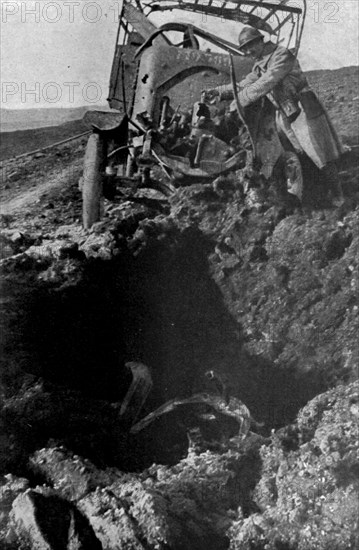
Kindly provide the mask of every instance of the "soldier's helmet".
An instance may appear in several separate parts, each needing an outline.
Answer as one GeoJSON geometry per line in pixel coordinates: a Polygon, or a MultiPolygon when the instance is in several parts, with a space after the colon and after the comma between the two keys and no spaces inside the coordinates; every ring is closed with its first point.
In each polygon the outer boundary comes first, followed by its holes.
{"type": "Polygon", "coordinates": [[[239,47],[241,49],[246,45],[256,40],[264,38],[263,34],[255,28],[247,26],[242,29],[238,37],[239,47]]]}

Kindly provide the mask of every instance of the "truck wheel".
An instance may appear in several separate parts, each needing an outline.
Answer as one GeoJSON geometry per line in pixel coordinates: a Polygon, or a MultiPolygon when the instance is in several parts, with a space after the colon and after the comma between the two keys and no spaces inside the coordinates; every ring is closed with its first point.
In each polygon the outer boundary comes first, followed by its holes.
{"type": "Polygon", "coordinates": [[[100,220],[101,214],[102,184],[102,170],[105,157],[105,142],[99,134],[93,133],[89,138],[85,152],[83,178],[82,194],[83,204],[83,222],[84,228],[88,229],[96,222],[100,220]]]}

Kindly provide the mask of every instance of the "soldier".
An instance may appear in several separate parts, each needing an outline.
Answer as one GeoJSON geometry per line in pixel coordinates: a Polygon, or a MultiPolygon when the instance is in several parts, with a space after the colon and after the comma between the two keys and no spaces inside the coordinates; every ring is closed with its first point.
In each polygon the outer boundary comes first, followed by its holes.
{"type": "MultiPolygon", "coordinates": [[[[320,170],[331,195],[333,206],[341,206],[344,201],[336,163],[342,151],[339,139],[321,103],[311,89],[296,57],[287,49],[270,41],[264,43],[264,36],[257,29],[250,27],[244,27],[239,35],[239,46],[245,55],[253,57],[255,62],[251,72],[239,84],[238,100],[241,106],[246,107],[266,95],[276,108],[276,120],[278,131],[286,136],[297,153],[306,153],[320,170]]],[[[222,87],[221,94],[218,89],[208,90],[207,99],[219,95],[221,100],[233,99],[233,90],[229,87],[222,87]]],[[[232,103],[231,110],[236,108],[232,103]]]]}

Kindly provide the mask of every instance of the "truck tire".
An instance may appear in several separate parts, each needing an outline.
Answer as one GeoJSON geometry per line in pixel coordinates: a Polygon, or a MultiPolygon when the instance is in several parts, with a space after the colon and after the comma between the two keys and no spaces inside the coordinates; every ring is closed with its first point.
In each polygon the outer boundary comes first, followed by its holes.
{"type": "Polygon", "coordinates": [[[82,196],[83,202],[83,225],[85,229],[89,229],[94,223],[100,220],[101,214],[102,190],[102,172],[105,155],[105,144],[103,139],[98,133],[93,133],[89,138],[85,152],[83,176],[82,196]]]}

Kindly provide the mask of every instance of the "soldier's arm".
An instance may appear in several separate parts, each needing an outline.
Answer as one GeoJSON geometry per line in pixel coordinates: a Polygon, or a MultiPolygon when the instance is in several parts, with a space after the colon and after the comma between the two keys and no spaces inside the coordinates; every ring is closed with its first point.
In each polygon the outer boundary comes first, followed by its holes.
{"type": "Polygon", "coordinates": [[[283,49],[275,52],[269,64],[267,71],[254,82],[246,86],[239,94],[239,100],[242,106],[246,106],[256,101],[268,93],[273,90],[273,88],[291,72],[295,62],[295,58],[289,50],[283,49]]]}
{"type": "Polygon", "coordinates": [[[257,81],[259,77],[258,76],[255,72],[252,71],[243,79],[239,82],[239,86],[240,88],[244,88],[257,81]]]}
{"type": "MultiPolygon", "coordinates": [[[[208,97],[219,97],[219,100],[223,101],[226,100],[234,100],[233,88],[231,83],[218,86],[217,87],[207,91],[208,97]]],[[[239,93],[240,89],[253,83],[258,80],[258,76],[253,71],[246,76],[243,80],[236,84],[237,88],[237,92],[239,93]]]]}
{"type": "MultiPolygon", "coordinates": [[[[251,72],[243,79],[238,83],[236,84],[237,88],[237,92],[240,92],[241,89],[257,81],[258,77],[256,73],[252,72],[251,72]]],[[[232,84],[228,84],[223,86],[219,89],[220,93],[220,99],[223,100],[230,100],[234,99],[232,84]]]]}

